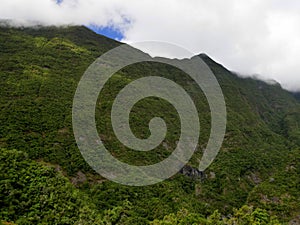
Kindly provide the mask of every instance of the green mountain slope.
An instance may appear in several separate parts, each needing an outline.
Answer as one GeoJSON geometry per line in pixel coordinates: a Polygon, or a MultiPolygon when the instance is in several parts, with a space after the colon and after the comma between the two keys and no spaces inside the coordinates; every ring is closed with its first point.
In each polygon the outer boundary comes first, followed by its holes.
{"type": "MultiPolygon", "coordinates": [[[[246,204],[261,208],[278,217],[280,221],[286,222],[296,218],[300,213],[300,160],[300,134],[299,130],[300,116],[300,104],[292,94],[284,90],[278,85],[270,85],[260,80],[240,78],[205,55],[199,55],[209,66],[216,76],[224,93],[228,112],[226,136],[221,150],[214,162],[205,172],[201,181],[179,173],[166,181],[155,185],[144,187],[127,187],[106,180],[95,173],[83,159],[76,145],[72,129],[72,101],[78,83],[85,70],[97,57],[120,43],[96,34],[84,27],[67,27],[63,28],[47,27],[18,29],[5,27],[0,27],[0,145],[2,149],[1,165],[12,166],[6,158],[13,157],[22,158],[21,153],[26,155],[24,167],[31,166],[40,170],[46,170],[43,162],[47,162],[46,167],[58,167],[61,175],[55,173],[45,174],[50,180],[54,177],[64,175],[73,183],[73,188],[69,181],[62,179],[59,184],[53,183],[53,187],[63,193],[80,193],[74,199],[57,195],[48,204],[43,219],[49,213],[49,223],[72,224],[72,222],[62,222],[51,217],[53,207],[63,201],[62,211],[70,205],[76,210],[83,208],[92,211],[89,221],[106,220],[114,220],[113,224],[146,224],[156,219],[163,220],[166,215],[176,215],[184,209],[204,219],[217,210],[226,217],[233,214],[233,208],[239,208],[246,204]],[[20,153],[12,149],[24,152],[20,153]]],[[[110,109],[116,95],[125,85],[138,78],[151,75],[169,78],[181,85],[190,95],[196,104],[201,124],[201,135],[198,148],[188,165],[196,169],[207,142],[210,129],[210,111],[204,95],[192,79],[178,69],[159,63],[140,63],[126,67],[112,77],[99,96],[96,112],[98,130],[105,144],[119,160],[137,165],[153,164],[169,156],[174,148],[179,137],[180,123],[175,109],[166,101],[154,98],[148,98],[139,102],[132,110],[130,120],[133,131],[137,137],[144,138],[149,136],[148,123],[155,115],[164,118],[168,127],[168,132],[165,140],[158,148],[150,152],[135,152],[123,146],[114,135],[110,119],[110,109]]],[[[42,208],[35,208],[17,213],[11,208],[22,206],[21,195],[26,195],[25,206],[30,199],[42,198],[40,193],[34,188],[22,188],[37,183],[41,186],[47,185],[40,181],[25,177],[21,186],[6,186],[13,173],[18,173],[20,177],[30,176],[13,167],[8,170],[2,170],[1,175],[5,181],[0,183],[1,193],[0,216],[6,221],[17,221],[37,216],[42,208]],[[22,194],[11,196],[14,201],[5,198],[9,190],[22,194]]],[[[80,224],[80,214],[65,214],[70,221],[76,220],[80,224]]]]}

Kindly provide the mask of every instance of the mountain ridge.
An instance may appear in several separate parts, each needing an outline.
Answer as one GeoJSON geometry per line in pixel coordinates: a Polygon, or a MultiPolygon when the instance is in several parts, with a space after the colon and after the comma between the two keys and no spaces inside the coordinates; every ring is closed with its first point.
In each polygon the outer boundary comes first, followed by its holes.
{"type": "MultiPolygon", "coordinates": [[[[287,222],[297,217],[300,208],[299,203],[299,151],[300,141],[299,126],[300,104],[292,94],[277,85],[270,85],[262,81],[249,78],[241,78],[207,56],[200,56],[214,73],[223,90],[228,111],[228,126],[223,146],[215,161],[205,172],[205,181],[199,182],[179,174],[162,183],[144,188],[125,187],[105,180],[96,174],[83,159],[77,147],[72,133],[71,114],[73,97],[80,78],[89,65],[100,55],[121,43],[96,34],[84,27],[68,27],[64,28],[46,27],[38,29],[26,28],[22,29],[1,27],[0,32],[0,74],[1,78],[0,103],[1,114],[0,147],[8,149],[4,151],[7,156],[12,149],[23,150],[30,160],[42,160],[51,164],[58,164],[67,178],[71,179],[80,171],[95,182],[82,182],[77,188],[104,214],[111,210],[115,213],[120,206],[125,212],[127,224],[137,224],[139,219],[143,225],[155,219],[162,219],[168,214],[179,212],[183,207],[192,213],[197,213],[203,217],[207,217],[217,209],[226,217],[233,213],[233,208],[239,208],[246,204],[262,208],[272,215],[277,215],[280,221],[287,222]],[[134,206],[128,207],[127,200],[134,206]],[[96,180],[102,181],[95,185],[96,180]]],[[[163,101],[155,99],[147,99],[134,107],[131,120],[133,132],[139,137],[144,138],[149,135],[148,122],[154,115],[164,118],[170,129],[165,141],[152,155],[147,153],[137,154],[121,145],[114,136],[109,117],[111,104],[117,93],[130,82],[148,74],[172,79],[183,87],[191,96],[200,111],[199,115],[202,132],[196,152],[188,166],[197,168],[198,161],[205,148],[210,129],[210,111],[204,95],[192,79],[177,69],[157,63],[142,63],[124,68],[111,78],[109,85],[104,88],[98,101],[96,113],[101,111],[102,115],[96,114],[97,127],[106,146],[111,149],[113,155],[126,162],[139,165],[154,163],[168,157],[178,138],[178,116],[170,105],[163,101]],[[149,113],[146,108],[153,109],[149,113]]],[[[1,201],[5,202],[6,208],[0,208],[1,215],[7,221],[15,221],[20,217],[30,214],[20,202],[17,194],[13,202],[1,195],[1,201]],[[20,207],[20,214],[9,214],[9,207],[20,207]]],[[[24,205],[31,204],[27,197],[23,196],[24,205]]],[[[30,205],[31,213],[38,213],[34,207],[30,205]]],[[[12,187],[13,192],[18,192],[18,186],[12,187]]],[[[33,189],[30,193],[29,196],[35,196],[33,189]]]]}

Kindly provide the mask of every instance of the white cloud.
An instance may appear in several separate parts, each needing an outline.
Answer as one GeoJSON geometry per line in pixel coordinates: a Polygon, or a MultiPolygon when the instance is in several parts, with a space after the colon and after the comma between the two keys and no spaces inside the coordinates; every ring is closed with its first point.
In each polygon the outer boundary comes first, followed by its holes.
{"type": "MultiPolygon", "coordinates": [[[[300,49],[300,1],[296,0],[283,1],[277,0],[250,0],[246,1],[234,0],[221,1],[217,0],[133,0],[126,1],[122,0],[65,0],[58,6],[54,0],[0,0],[1,5],[0,12],[0,18],[38,21],[44,24],[94,24],[103,26],[112,25],[122,30],[125,37],[123,41],[130,42],[149,40],[156,40],[168,42],[180,45],[194,53],[204,52],[230,69],[246,74],[260,74],[267,79],[271,78],[280,82],[286,89],[300,89],[300,49]]],[[[181,53],[173,55],[180,58],[181,53]]],[[[164,50],[157,49],[160,53],[164,50]]]]}

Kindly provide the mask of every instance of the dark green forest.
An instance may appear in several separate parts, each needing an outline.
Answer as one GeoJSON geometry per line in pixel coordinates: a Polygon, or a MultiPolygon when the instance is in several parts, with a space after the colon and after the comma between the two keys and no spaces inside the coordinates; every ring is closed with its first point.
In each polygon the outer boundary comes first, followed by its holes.
{"type": "MultiPolygon", "coordinates": [[[[90,64],[105,52],[122,44],[97,34],[83,26],[57,27],[12,28],[2,24],[0,28],[0,101],[0,224],[259,224],[300,224],[300,109],[299,94],[291,93],[281,88],[280,84],[271,84],[252,78],[241,78],[204,54],[199,55],[213,71],[224,93],[227,109],[227,129],[223,145],[217,157],[200,178],[180,173],[163,182],[151,186],[139,187],[124,186],[105,179],[95,172],[84,160],[76,144],[72,128],[72,111],[73,97],[80,79],[90,64]]],[[[112,155],[124,162],[136,165],[149,165],[160,161],[168,157],[174,149],[180,133],[180,122],[177,112],[167,101],[156,98],[146,98],[135,105],[130,115],[130,121],[133,132],[138,138],[146,138],[150,135],[148,125],[151,118],[158,116],[164,119],[168,127],[167,135],[163,143],[151,152],[137,152],[123,146],[114,134],[110,118],[111,108],[114,99],[120,90],[132,81],[145,76],[160,76],[173,80],[186,90],[194,101],[199,113],[201,131],[198,148],[186,167],[197,168],[209,137],[210,129],[210,109],[204,94],[194,81],[180,70],[165,64],[150,62],[143,62],[126,67],[114,74],[99,95],[96,111],[96,120],[98,132],[106,147],[111,150],[112,155]]]]}

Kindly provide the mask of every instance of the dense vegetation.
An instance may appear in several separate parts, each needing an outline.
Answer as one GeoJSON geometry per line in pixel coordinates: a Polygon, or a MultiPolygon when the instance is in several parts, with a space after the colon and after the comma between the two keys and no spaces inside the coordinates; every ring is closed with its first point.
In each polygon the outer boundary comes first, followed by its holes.
{"type": "MultiPolygon", "coordinates": [[[[20,224],[207,224],[278,224],[298,219],[300,212],[300,104],[292,94],[284,90],[277,84],[270,84],[254,79],[242,79],[215,62],[206,55],[200,55],[215,74],[224,92],[228,113],[228,120],[226,136],[221,151],[212,165],[206,170],[203,181],[179,174],[161,183],[145,187],[127,187],[106,180],[97,174],[86,164],[77,147],[73,136],[71,116],[73,96],[80,78],[89,65],[104,52],[121,44],[98,35],[84,27],[73,27],[57,28],[53,27],[27,28],[16,28],[0,27],[0,145],[1,149],[0,158],[0,220],[20,224]]],[[[164,76],[173,80],[185,88],[197,105],[201,126],[201,135],[198,149],[188,165],[196,168],[208,138],[210,127],[210,111],[204,95],[194,82],[185,74],[175,68],[158,63],[140,63],[123,69],[113,76],[99,96],[99,102],[96,117],[99,132],[106,145],[119,160],[137,165],[151,164],[167,157],[176,146],[180,125],[175,109],[166,101],[154,98],[148,98],[136,104],[132,111],[130,120],[134,133],[141,138],[149,136],[148,123],[153,116],[163,117],[168,125],[168,132],[163,144],[153,151],[138,153],[122,146],[113,133],[109,117],[112,101],[120,89],[135,79],[148,75],[164,76]]]]}
{"type": "MultiPolygon", "coordinates": [[[[0,167],[1,171],[1,191],[0,200],[2,207],[0,214],[3,221],[14,221],[18,224],[110,224],[118,222],[123,224],[142,223],[141,218],[133,220],[133,216],[136,212],[133,208],[132,203],[127,200],[121,205],[108,210],[100,211],[98,207],[93,203],[89,201],[88,196],[81,191],[77,189],[61,174],[56,172],[54,168],[42,165],[29,159],[26,153],[20,151],[1,149],[0,158],[2,163],[0,167]]],[[[195,213],[190,213],[184,208],[177,212],[167,215],[161,220],[156,219],[150,224],[189,224],[193,223],[208,224],[232,224],[234,220],[241,224],[259,222],[258,224],[279,224],[276,218],[271,217],[266,211],[258,208],[254,210],[252,207],[244,206],[239,210],[235,210],[234,215],[229,219],[222,219],[220,213],[216,211],[206,219],[195,213]]]]}

